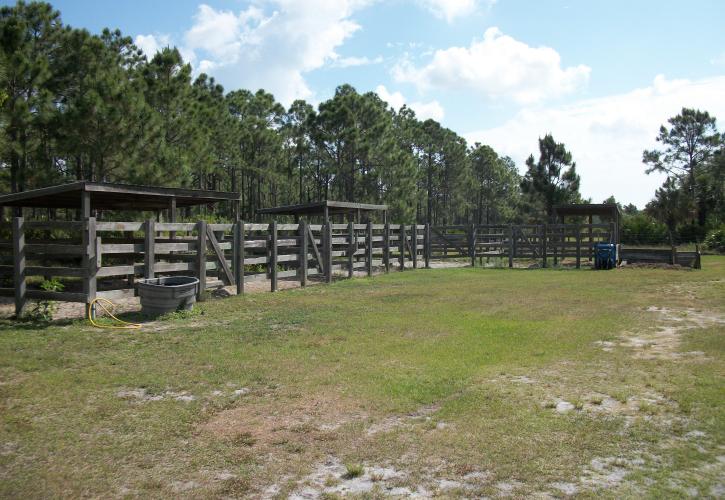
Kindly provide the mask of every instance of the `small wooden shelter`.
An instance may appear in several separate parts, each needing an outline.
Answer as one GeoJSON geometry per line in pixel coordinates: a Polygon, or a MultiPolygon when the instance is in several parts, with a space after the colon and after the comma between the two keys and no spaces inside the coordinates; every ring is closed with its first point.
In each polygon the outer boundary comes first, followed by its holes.
{"type": "Polygon", "coordinates": [[[257,210],[257,214],[262,215],[289,215],[294,216],[295,222],[299,222],[300,217],[313,217],[317,216],[322,217],[323,221],[327,221],[332,217],[338,215],[344,220],[345,216],[352,222],[365,222],[370,219],[370,213],[383,211],[382,222],[387,222],[387,217],[388,205],[383,205],[327,200],[323,201],[292,205],[281,206],[257,210]]]}
{"type": "Polygon", "coordinates": [[[620,227],[622,216],[621,210],[616,204],[608,203],[602,204],[567,204],[557,205],[553,207],[553,216],[554,220],[565,225],[567,217],[586,217],[588,225],[592,225],[594,216],[598,217],[600,223],[614,223],[614,228],[612,238],[613,243],[620,244],[620,227]]]}
{"type": "Polygon", "coordinates": [[[152,211],[159,214],[166,210],[169,222],[176,222],[177,208],[212,204],[227,201],[233,203],[235,216],[239,214],[239,193],[136,185],[85,181],[78,181],[70,183],[16,193],[0,195],[0,207],[31,208],[63,208],[80,210],[80,219],[86,219],[92,216],[95,211],[113,210],[134,211],[152,211]]]}

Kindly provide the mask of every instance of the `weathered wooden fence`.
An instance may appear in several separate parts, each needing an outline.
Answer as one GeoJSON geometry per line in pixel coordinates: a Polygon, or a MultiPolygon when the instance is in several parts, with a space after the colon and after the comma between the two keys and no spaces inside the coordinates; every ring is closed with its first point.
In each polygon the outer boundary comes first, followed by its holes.
{"type": "MultiPolygon", "coordinates": [[[[97,297],[113,299],[133,296],[135,279],[174,274],[194,275],[200,278],[199,294],[201,299],[206,289],[232,285],[242,294],[246,283],[268,279],[271,292],[277,290],[280,280],[294,280],[305,286],[310,278],[330,282],[335,274],[352,277],[355,272],[372,275],[374,267],[384,270],[429,267],[432,259],[466,259],[475,267],[477,258],[501,258],[514,268],[514,260],[539,261],[542,267],[559,264],[565,258],[579,269],[584,259],[591,260],[596,243],[613,241],[613,224],[576,224],[443,226],[383,224],[311,224],[253,223],[213,224],[201,221],[195,223],[125,222],[102,222],[97,220],[40,222],[14,218],[10,240],[0,242],[0,270],[5,284],[0,289],[0,295],[15,296],[16,312],[22,313],[27,299],[51,300],[89,303],[97,297]],[[64,277],[67,287],[62,291],[43,290],[33,286],[52,277],[64,277]]],[[[692,259],[691,255],[681,252],[669,254],[672,262],[684,265],[692,259]]]]}
{"type": "Polygon", "coordinates": [[[543,224],[541,225],[480,225],[458,226],[439,226],[431,228],[431,259],[468,258],[474,266],[476,259],[496,257],[508,259],[509,267],[513,267],[515,259],[540,260],[543,267],[547,267],[551,261],[555,266],[564,258],[576,259],[576,267],[580,267],[582,258],[591,260],[596,243],[613,242],[614,224],[543,224]]]}
{"type": "Polygon", "coordinates": [[[366,224],[266,224],[210,224],[204,221],[193,223],[160,223],[153,220],[142,222],[101,222],[93,218],[83,221],[30,222],[16,217],[13,221],[11,241],[0,242],[2,264],[0,270],[5,276],[12,275],[12,287],[0,287],[0,295],[15,296],[16,313],[22,313],[27,299],[52,300],[89,303],[97,297],[115,299],[134,295],[134,281],[138,278],[152,278],[157,275],[182,274],[198,276],[200,280],[199,294],[202,299],[205,289],[233,285],[242,294],[246,283],[259,280],[269,280],[271,292],[277,290],[279,280],[297,280],[305,287],[309,278],[330,282],[335,274],[351,276],[357,271],[372,275],[374,267],[403,269],[407,266],[414,268],[429,264],[425,250],[429,232],[426,225],[366,224]],[[71,286],[63,291],[30,290],[29,285],[51,277],[65,277],[71,286]]]}

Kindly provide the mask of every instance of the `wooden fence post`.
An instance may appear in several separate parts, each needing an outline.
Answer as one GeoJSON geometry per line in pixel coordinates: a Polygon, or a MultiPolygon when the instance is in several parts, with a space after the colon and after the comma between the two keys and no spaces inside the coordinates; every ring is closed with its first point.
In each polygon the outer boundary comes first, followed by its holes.
{"type": "Polygon", "coordinates": [[[354,222],[350,221],[348,224],[348,277],[352,278],[354,274],[354,253],[357,249],[357,245],[355,241],[355,235],[354,222]]]}
{"type": "Polygon", "coordinates": [[[425,225],[424,242],[424,256],[425,268],[430,269],[431,249],[431,236],[430,223],[427,222],[425,225]]]}
{"type": "Polygon", "coordinates": [[[576,234],[576,268],[579,269],[581,268],[581,227],[578,223],[575,228],[576,234]]]}
{"type": "Polygon", "coordinates": [[[306,287],[308,270],[308,247],[307,224],[305,220],[301,220],[299,224],[298,231],[300,240],[299,251],[299,261],[298,265],[299,271],[299,278],[301,287],[306,287]]]}
{"type": "Polygon", "coordinates": [[[541,242],[542,258],[542,267],[545,268],[547,267],[547,247],[548,231],[548,227],[546,223],[541,226],[542,230],[541,242]]]}
{"type": "Polygon", "coordinates": [[[469,231],[470,231],[469,236],[469,256],[471,259],[471,266],[475,268],[476,250],[476,228],[474,224],[471,224],[469,231]]]}
{"type": "Polygon", "coordinates": [[[278,285],[278,274],[277,270],[278,260],[278,237],[277,222],[273,221],[269,226],[270,256],[268,266],[269,267],[270,283],[271,292],[277,291],[278,285]]]}
{"type": "Polygon", "coordinates": [[[512,224],[509,228],[509,234],[508,257],[508,267],[513,268],[514,251],[515,247],[514,242],[514,227],[512,224]]]}
{"type": "Polygon", "coordinates": [[[197,296],[198,301],[204,301],[204,294],[206,290],[206,261],[207,239],[207,224],[204,220],[197,222],[197,277],[199,280],[199,284],[197,296]]]}
{"type": "Polygon", "coordinates": [[[326,274],[325,277],[327,283],[332,283],[332,247],[333,249],[332,240],[332,229],[330,220],[326,218],[323,228],[323,238],[322,238],[324,247],[323,252],[325,262],[324,266],[326,274]]]}
{"type": "Polygon", "coordinates": [[[367,275],[372,277],[373,273],[373,232],[372,221],[368,220],[366,230],[366,263],[367,275]]]}
{"type": "Polygon", "coordinates": [[[26,263],[25,248],[24,221],[23,217],[14,217],[12,226],[13,238],[13,267],[15,307],[16,318],[20,318],[23,314],[26,303],[26,277],[25,273],[26,263]]]}
{"type": "Polygon", "coordinates": [[[384,229],[384,241],[383,258],[385,270],[387,274],[390,270],[390,225],[386,221],[384,229]]]}
{"type": "Polygon", "coordinates": [[[82,264],[84,270],[83,285],[83,292],[85,296],[86,306],[86,311],[94,320],[96,315],[95,305],[91,306],[92,301],[96,298],[97,288],[97,281],[96,277],[97,271],[96,246],[96,221],[95,217],[90,217],[85,220],[85,225],[83,229],[83,242],[84,254],[82,264]]]}
{"type": "Polygon", "coordinates": [[[402,272],[405,268],[405,246],[406,240],[405,225],[400,223],[399,238],[399,266],[402,272]]]}
{"type": "Polygon", "coordinates": [[[145,235],[144,258],[144,278],[149,279],[155,277],[154,269],[155,261],[155,239],[156,235],[155,228],[155,221],[152,219],[148,219],[145,224],[145,235]]]}
{"type": "Polygon", "coordinates": [[[558,257],[560,230],[557,226],[554,226],[553,236],[552,240],[553,248],[553,262],[555,268],[558,264],[558,257]]]}
{"type": "Polygon", "coordinates": [[[244,221],[238,220],[235,225],[234,244],[236,250],[234,263],[237,294],[240,295],[244,293],[244,271],[245,249],[245,242],[244,221]]]}

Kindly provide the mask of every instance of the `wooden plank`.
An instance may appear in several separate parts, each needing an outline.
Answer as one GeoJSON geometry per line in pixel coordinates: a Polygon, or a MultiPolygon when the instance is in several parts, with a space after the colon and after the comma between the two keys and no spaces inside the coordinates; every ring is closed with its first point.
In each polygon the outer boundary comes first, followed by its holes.
{"type": "Polygon", "coordinates": [[[211,225],[207,225],[207,237],[217,258],[221,265],[223,272],[223,277],[226,285],[231,285],[235,283],[234,276],[228,264],[223,251],[220,247],[211,225]]]}
{"type": "Polygon", "coordinates": [[[206,221],[199,221],[197,224],[197,258],[196,273],[200,283],[199,284],[197,296],[197,300],[202,301],[204,300],[204,293],[206,289],[206,256],[207,244],[206,240],[207,234],[207,225],[206,221]]]}
{"type": "Polygon", "coordinates": [[[145,224],[144,262],[145,267],[144,272],[144,278],[149,279],[154,278],[155,250],[155,240],[156,236],[155,221],[152,219],[148,219],[145,224]]]}
{"type": "Polygon", "coordinates": [[[30,229],[47,230],[83,230],[86,226],[86,221],[24,221],[23,224],[26,230],[30,229]]]}
{"type": "Polygon", "coordinates": [[[134,288],[127,288],[123,289],[119,289],[102,291],[97,291],[97,297],[105,298],[111,300],[115,300],[132,298],[136,296],[136,292],[134,288]]]}
{"type": "Polygon", "coordinates": [[[130,265],[126,265],[112,266],[103,267],[98,270],[96,274],[97,278],[103,277],[114,276],[121,276],[128,275],[141,274],[144,270],[144,264],[134,264],[130,265]]]}
{"type": "Polygon", "coordinates": [[[24,227],[25,223],[23,217],[14,217],[12,229],[13,247],[13,269],[15,308],[15,314],[18,319],[23,315],[26,303],[26,266],[25,243],[24,227]]]}
{"type": "Polygon", "coordinates": [[[231,231],[233,228],[233,224],[229,223],[221,223],[217,224],[209,224],[206,226],[210,228],[214,232],[222,232],[231,231]]]}
{"type": "Polygon", "coordinates": [[[190,232],[196,230],[196,223],[182,223],[170,222],[168,223],[157,223],[156,228],[157,231],[172,232],[190,232]]]}
{"type": "Polygon", "coordinates": [[[244,293],[244,275],[245,245],[245,240],[244,221],[237,221],[235,228],[235,239],[234,248],[236,249],[234,265],[237,294],[240,295],[244,293]]]}
{"type": "Polygon", "coordinates": [[[191,262],[155,262],[154,267],[154,271],[160,273],[172,272],[185,271],[193,271],[195,268],[195,263],[191,262]]]}
{"type": "Polygon", "coordinates": [[[277,227],[277,223],[273,221],[270,225],[269,231],[270,239],[270,254],[269,271],[271,292],[275,292],[277,290],[278,282],[278,272],[277,268],[278,262],[278,244],[277,240],[278,234],[277,227]]]}
{"type": "MultiPolygon", "coordinates": [[[[164,254],[169,254],[172,252],[192,252],[196,250],[196,242],[185,242],[163,243],[155,242],[155,255],[164,254]]],[[[225,245],[219,244],[220,248],[224,249],[224,247],[230,248],[232,246],[228,243],[225,245]]],[[[158,224],[157,227],[158,230],[158,224]]]]}
{"type": "Polygon", "coordinates": [[[98,222],[97,220],[96,227],[97,232],[113,231],[120,232],[131,232],[142,231],[145,222],[98,222]]]}
{"type": "Polygon", "coordinates": [[[308,225],[307,230],[310,243],[313,251],[314,257],[317,263],[317,267],[320,274],[324,274],[324,264],[320,252],[317,247],[317,244],[312,231],[312,225],[308,225]]]}
{"type": "Polygon", "coordinates": [[[82,245],[42,243],[25,243],[25,251],[26,255],[33,254],[56,255],[65,256],[82,256],[84,253],[84,249],[82,245]]]}
{"type": "Polygon", "coordinates": [[[306,287],[308,274],[308,247],[307,224],[304,220],[300,222],[298,231],[301,245],[299,255],[298,254],[299,260],[298,269],[300,285],[302,287],[306,287]]]}
{"type": "Polygon", "coordinates": [[[143,253],[145,248],[145,244],[137,243],[104,243],[102,246],[102,252],[105,254],[124,254],[143,253]]]}

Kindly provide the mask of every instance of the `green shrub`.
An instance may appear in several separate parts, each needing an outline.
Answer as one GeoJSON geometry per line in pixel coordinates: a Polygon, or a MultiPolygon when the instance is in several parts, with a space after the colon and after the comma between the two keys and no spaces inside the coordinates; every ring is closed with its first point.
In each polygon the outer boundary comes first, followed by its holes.
{"type": "MultiPolygon", "coordinates": [[[[57,309],[57,304],[55,301],[47,300],[39,300],[30,312],[30,318],[36,321],[47,322],[52,321],[54,313],[57,309]]],[[[53,279],[43,281],[40,285],[41,290],[59,292],[64,290],[64,285],[56,278],[51,278],[53,279]]]]}
{"type": "Polygon", "coordinates": [[[718,229],[711,231],[706,237],[704,241],[704,245],[706,249],[720,253],[725,253],[725,225],[721,225],[718,229]]]}

